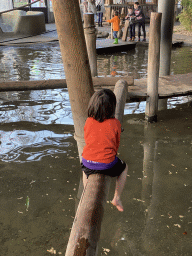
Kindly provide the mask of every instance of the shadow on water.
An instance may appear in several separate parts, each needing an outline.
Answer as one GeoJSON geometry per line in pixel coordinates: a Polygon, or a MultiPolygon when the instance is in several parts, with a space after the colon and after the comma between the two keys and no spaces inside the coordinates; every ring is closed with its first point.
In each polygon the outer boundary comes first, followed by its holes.
{"type": "MultiPolygon", "coordinates": [[[[0,142],[0,255],[12,256],[29,255],[64,255],[75,213],[77,194],[81,172],[76,143],[73,137],[74,132],[73,123],[67,89],[0,93],[0,110],[1,119],[0,142]]],[[[192,180],[191,176],[192,142],[191,96],[173,98],[168,101],[168,110],[158,112],[158,123],[146,125],[144,121],[145,102],[127,104],[125,110],[124,126],[125,131],[121,134],[121,144],[118,155],[129,164],[129,171],[125,188],[122,198],[124,205],[124,212],[120,213],[110,204],[113,194],[115,183],[113,179],[103,221],[98,255],[109,255],[114,256],[131,255],[135,256],[162,255],[191,256],[192,246],[191,242],[192,228],[192,180]]],[[[2,80],[19,80],[64,78],[64,74],[61,68],[60,53],[57,45],[53,43],[52,47],[44,47],[40,49],[36,46],[23,52],[19,47],[7,49],[9,54],[4,50],[0,50],[1,65],[0,70],[2,80]],[[39,57],[41,50],[43,57],[39,57]],[[44,64],[48,70],[44,71],[44,64]]],[[[146,66],[141,60],[147,58],[146,47],[141,53],[135,51],[121,55],[109,56],[102,56],[98,59],[101,75],[109,75],[113,71],[123,76],[132,68],[132,74],[146,76],[146,66]],[[134,64],[139,57],[141,63],[134,64]]],[[[176,64],[180,58],[176,54],[172,68],[176,70],[176,64]]]]}

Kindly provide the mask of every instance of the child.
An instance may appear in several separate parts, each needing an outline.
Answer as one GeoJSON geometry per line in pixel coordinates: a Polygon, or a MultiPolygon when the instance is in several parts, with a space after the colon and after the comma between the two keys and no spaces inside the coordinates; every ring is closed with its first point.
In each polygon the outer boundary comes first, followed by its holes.
{"type": "Polygon", "coordinates": [[[131,7],[128,7],[128,14],[125,18],[125,19],[129,19],[129,34],[130,38],[129,41],[134,41],[135,39],[135,21],[134,23],[135,18],[133,10],[131,7]]]}
{"type": "Polygon", "coordinates": [[[118,16],[118,12],[116,10],[115,15],[116,16],[111,19],[106,21],[108,22],[111,23],[113,23],[113,35],[115,39],[114,44],[118,44],[118,41],[117,34],[120,28],[119,23],[120,25],[120,20],[118,16]]]}
{"type": "Polygon", "coordinates": [[[143,41],[146,41],[146,37],[145,24],[145,17],[143,12],[141,8],[141,6],[139,6],[139,2],[135,2],[134,5],[134,11],[136,18],[136,20],[138,24],[138,41],[140,41],[141,29],[142,26],[143,34],[143,41]]]}
{"type": "Polygon", "coordinates": [[[85,146],[83,150],[82,159],[83,183],[85,188],[89,175],[98,173],[106,175],[113,177],[117,177],[114,197],[111,203],[120,211],[123,211],[123,207],[120,198],[126,179],[128,167],[125,162],[121,160],[116,156],[120,141],[121,125],[119,121],[114,117],[115,113],[116,103],[116,99],[115,95],[111,90],[107,89],[103,89],[94,93],[90,100],[88,108],[88,117],[85,124],[84,130],[85,146]]]}

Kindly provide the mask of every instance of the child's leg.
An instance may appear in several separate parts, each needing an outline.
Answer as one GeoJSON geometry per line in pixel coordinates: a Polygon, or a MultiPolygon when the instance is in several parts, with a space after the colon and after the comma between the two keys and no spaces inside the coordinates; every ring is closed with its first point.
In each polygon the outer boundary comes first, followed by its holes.
{"type": "Polygon", "coordinates": [[[86,174],[84,172],[83,170],[83,183],[84,189],[86,185],[88,180],[86,174]]]}
{"type": "Polygon", "coordinates": [[[126,180],[128,168],[127,164],[126,163],[126,167],[119,177],[117,178],[116,182],[116,186],[115,190],[114,197],[111,203],[115,206],[116,206],[119,211],[123,211],[123,207],[121,202],[120,197],[122,193],[126,180]]]}

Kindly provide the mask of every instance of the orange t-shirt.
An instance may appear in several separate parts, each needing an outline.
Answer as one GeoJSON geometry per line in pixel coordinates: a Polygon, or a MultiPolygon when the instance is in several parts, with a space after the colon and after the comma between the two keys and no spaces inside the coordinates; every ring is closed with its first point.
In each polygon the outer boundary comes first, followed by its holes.
{"type": "Polygon", "coordinates": [[[120,27],[119,28],[120,20],[118,16],[114,16],[116,17],[111,18],[113,19],[107,20],[107,22],[112,23],[113,23],[113,31],[119,31],[120,27]]]}
{"type": "Polygon", "coordinates": [[[121,128],[121,124],[118,119],[115,118],[107,119],[102,122],[96,121],[94,118],[90,117],[91,118],[87,118],[84,128],[84,133],[85,145],[82,156],[84,159],[101,163],[110,163],[115,160],[115,156],[117,155],[117,151],[119,147],[120,141],[121,128]]]}

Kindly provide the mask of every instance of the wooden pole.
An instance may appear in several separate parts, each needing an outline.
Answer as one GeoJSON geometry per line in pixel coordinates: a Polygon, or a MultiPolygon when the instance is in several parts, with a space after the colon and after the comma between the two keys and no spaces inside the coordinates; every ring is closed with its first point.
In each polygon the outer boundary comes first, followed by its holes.
{"type": "MultiPolygon", "coordinates": [[[[90,175],[86,186],[82,194],[76,214],[74,221],[69,239],[65,256],[77,255],[92,256],[96,256],[97,254],[98,243],[100,235],[101,225],[102,220],[104,212],[104,208],[110,185],[111,177],[99,174],[90,175]]],[[[115,116],[122,122],[122,117],[126,100],[127,91],[128,85],[126,81],[121,80],[116,83],[114,92],[115,92],[117,103],[115,116]]]]}
{"type": "Polygon", "coordinates": [[[158,3],[158,12],[162,13],[161,31],[161,35],[160,54],[160,65],[159,76],[165,76],[170,75],[171,55],[172,43],[172,39],[174,20],[174,16],[175,0],[159,0],[158,3]]]}
{"type": "Polygon", "coordinates": [[[148,96],[146,102],[145,119],[149,122],[155,122],[157,121],[158,99],[158,90],[159,72],[159,68],[160,48],[161,26],[161,20],[162,14],[153,12],[151,13],[150,22],[150,30],[149,41],[148,62],[148,71],[147,90],[147,94],[148,96]]]}
{"type": "MultiPolygon", "coordinates": [[[[158,12],[162,12],[161,32],[160,56],[160,66],[159,75],[160,77],[170,75],[171,60],[172,40],[173,28],[174,22],[174,18],[175,0],[158,0],[158,12]]],[[[167,109],[167,99],[160,99],[159,102],[159,110],[167,109]]]]}
{"type": "Polygon", "coordinates": [[[52,0],[56,26],[59,40],[59,41],[64,67],[71,106],[74,123],[75,132],[75,136],[74,136],[77,141],[78,148],[80,160],[81,160],[82,151],[84,146],[84,125],[87,118],[87,109],[89,101],[91,97],[94,92],[91,74],[88,57],[85,40],[82,22],[81,19],[80,8],[78,0],[52,0]]]}
{"type": "Polygon", "coordinates": [[[96,44],[96,32],[94,20],[94,14],[92,13],[86,13],[83,15],[84,21],[84,30],[85,38],[87,49],[89,60],[92,77],[98,76],[97,75],[97,61],[96,44]]]}
{"type": "MultiPolygon", "coordinates": [[[[111,39],[113,39],[113,24],[111,22],[111,39]]],[[[111,14],[111,20],[113,18],[114,14],[114,9],[112,9],[111,14]]],[[[111,8],[111,7],[110,6],[110,8],[111,8]]]]}

